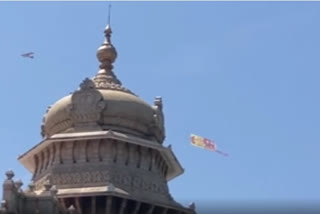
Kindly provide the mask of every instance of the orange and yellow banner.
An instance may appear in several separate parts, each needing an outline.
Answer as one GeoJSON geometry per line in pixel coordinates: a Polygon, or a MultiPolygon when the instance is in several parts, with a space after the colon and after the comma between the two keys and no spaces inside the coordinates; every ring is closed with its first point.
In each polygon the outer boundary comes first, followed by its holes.
{"type": "Polygon", "coordinates": [[[215,142],[206,138],[202,137],[192,134],[191,135],[191,144],[198,147],[212,151],[216,151],[216,146],[215,142]]]}
{"type": "Polygon", "coordinates": [[[191,134],[191,144],[194,146],[201,147],[199,148],[205,149],[216,152],[224,156],[229,156],[228,154],[221,151],[217,150],[217,147],[215,142],[211,140],[197,135],[191,134]]]}

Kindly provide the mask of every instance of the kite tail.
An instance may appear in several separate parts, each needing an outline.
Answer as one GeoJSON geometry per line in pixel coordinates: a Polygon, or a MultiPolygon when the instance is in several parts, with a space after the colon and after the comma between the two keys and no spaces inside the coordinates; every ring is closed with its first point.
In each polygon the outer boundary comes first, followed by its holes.
{"type": "Polygon", "coordinates": [[[216,150],[216,152],[222,155],[227,157],[228,156],[230,155],[228,154],[218,150],[216,150]]]}

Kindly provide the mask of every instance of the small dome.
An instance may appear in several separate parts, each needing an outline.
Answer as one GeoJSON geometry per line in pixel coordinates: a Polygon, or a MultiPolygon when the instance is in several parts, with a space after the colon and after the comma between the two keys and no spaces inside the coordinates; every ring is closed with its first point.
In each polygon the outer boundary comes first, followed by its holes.
{"type": "Polygon", "coordinates": [[[97,53],[97,57],[100,62],[108,61],[112,63],[116,60],[117,56],[117,54],[116,50],[112,44],[111,43],[110,39],[112,31],[110,26],[108,24],[107,26],[104,32],[105,32],[105,35],[106,39],[104,43],[99,47],[97,53]]]}
{"type": "Polygon", "coordinates": [[[164,120],[162,110],[162,103],[161,98],[156,98],[153,106],[148,104],[123,86],[112,71],[112,64],[116,58],[117,54],[115,49],[112,45],[110,40],[111,28],[107,27],[105,31],[107,40],[97,51],[97,56],[100,63],[100,69],[95,77],[91,79],[86,79],[80,84],[80,88],[73,93],[59,100],[47,110],[46,114],[43,119],[42,132],[42,137],[49,137],[55,134],[61,133],[80,132],[85,132],[101,130],[112,130],[135,135],[143,138],[155,140],[162,144],[164,137],[164,120]]]}

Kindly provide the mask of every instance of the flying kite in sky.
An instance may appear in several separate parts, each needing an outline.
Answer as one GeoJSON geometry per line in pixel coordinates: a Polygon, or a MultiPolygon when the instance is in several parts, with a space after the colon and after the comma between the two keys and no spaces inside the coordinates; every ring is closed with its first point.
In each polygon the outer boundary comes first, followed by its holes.
{"type": "Polygon", "coordinates": [[[29,53],[25,53],[21,55],[22,57],[29,58],[33,59],[34,57],[34,53],[32,52],[27,52],[29,53]]]}
{"type": "Polygon", "coordinates": [[[221,151],[217,150],[217,147],[214,141],[208,139],[203,137],[192,134],[191,135],[191,145],[202,148],[207,150],[216,152],[224,156],[229,156],[228,154],[221,151]]]}

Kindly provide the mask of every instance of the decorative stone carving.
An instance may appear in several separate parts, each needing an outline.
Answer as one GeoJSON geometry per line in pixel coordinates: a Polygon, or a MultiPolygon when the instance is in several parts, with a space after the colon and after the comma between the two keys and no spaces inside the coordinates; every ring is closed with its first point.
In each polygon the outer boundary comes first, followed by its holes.
{"type": "Polygon", "coordinates": [[[165,137],[165,132],[164,119],[164,115],[162,110],[163,108],[162,98],[160,97],[155,97],[154,104],[152,107],[154,111],[154,124],[151,125],[150,128],[153,132],[157,133],[157,134],[160,139],[161,143],[164,141],[165,137]],[[159,134],[157,131],[158,129],[160,132],[159,134]]]}
{"type": "Polygon", "coordinates": [[[20,179],[16,181],[15,180],[15,185],[18,191],[21,192],[22,191],[21,188],[23,185],[23,183],[21,179],[20,179]]]}
{"type": "Polygon", "coordinates": [[[130,186],[131,184],[131,180],[133,179],[129,176],[121,176],[120,179],[120,183],[125,186],[130,186]]]}
{"type": "Polygon", "coordinates": [[[68,109],[70,115],[75,127],[90,126],[97,126],[101,119],[102,111],[106,106],[102,96],[98,91],[94,89],[95,85],[92,80],[86,78],[80,85],[80,90],[76,91],[72,96],[72,102],[68,109]]]}
{"type": "Polygon", "coordinates": [[[16,186],[12,178],[13,178],[15,174],[14,173],[12,170],[10,170],[5,173],[7,178],[4,182],[3,184],[3,188],[4,190],[8,189],[6,190],[11,190],[16,189],[16,186]]]}
{"type": "Polygon", "coordinates": [[[92,181],[98,183],[103,182],[102,176],[100,172],[99,171],[95,171],[91,173],[92,175],[92,179],[93,177],[92,181]]]}
{"type": "Polygon", "coordinates": [[[94,89],[95,87],[95,85],[93,81],[88,78],[85,78],[81,84],[80,85],[80,90],[94,89]]]}
{"type": "Polygon", "coordinates": [[[28,186],[29,187],[29,191],[33,193],[35,190],[35,185],[33,181],[31,181],[28,186]]]}
{"type": "Polygon", "coordinates": [[[133,180],[133,187],[139,189],[142,187],[142,181],[140,177],[134,177],[133,180]]]}
{"type": "Polygon", "coordinates": [[[142,175],[138,176],[134,174],[127,174],[123,172],[113,172],[112,177],[107,169],[106,171],[95,171],[64,173],[57,173],[52,175],[52,183],[59,186],[62,185],[77,185],[92,184],[90,185],[96,184],[100,185],[104,183],[107,184],[113,183],[117,186],[125,188],[129,188],[133,190],[138,191],[151,192],[164,195],[168,194],[168,188],[165,180],[160,180],[156,178],[149,177],[148,180],[142,178],[148,178],[148,175],[142,175]]]}
{"type": "Polygon", "coordinates": [[[95,86],[97,89],[101,89],[116,90],[121,91],[132,94],[133,95],[135,95],[132,91],[126,88],[119,84],[116,84],[112,82],[110,82],[106,80],[104,80],[100,78],[98,79],[99,78],[94,78],[94,82],[95,86]]]}
{"type": "Polygon", "coordinates": [[[111,178],[109,171],[108,173],[108,171],[105,171],[101,172],[102,176],[102,180],[107,182],[112,179],[111,178]]]}
{"type": "Polygon", "coordinates": [[[13,171],[12,170],[8,170],[5,174],[6,174],[7,180],[12,180],[12,179],[15,175],[13,171]]]}
{"type": "Polygon", "coordinates": [[[115,191],[115,186],[111,183],[108,187],[108,191],[112,191],[111,192],[115,191]]]}
{"type": "Polygon", "coordinates": [[[42,120],[41,129],[41,135],[43,138],[46,137],[45,126],[45,122],[46,116],[49,111],[51,107],[51,106],[50,104],[47,108],[42,120]]]}
{"type": "Polygon", "coordinates": [[[49,180],[46,180],[44,184],[44,187],[46,191],[50,191],[50,190],[52,186],[52,185],[49,180]]]}
{"type": "Polygon", "coordinates": [[[56,195],[58,191],[55,185],[53,185],[50,190],[51,193],[54,197],[56,195]]]}
{"type": "Polygon", "coordinates": [[[80,183],[93,183],[93,181],[91,177],[91,174],[89,172],[85,172],[82,174],[84,175],[79,178],[83,178],[83,182],[80,183]]]}
{"type": "Polygon", "coordinates": [[[81,177],[80,173],[73,173],[72,176],[72,181],[76,183],[81,183],[81,177]]]}
{"type": "Polygon", "coordinates": [[[160,97],[155,97],[154,103],[155,107],[156,105],[161,111],[163,107],[162,101],[162,98],[160,97]]]}
{"type": "Polygon", "coordinates": [[[43,122],[41,125],[41,132],[40,133],[42,138],[45,138],[46,134],[45,133],[45,126],[43,122]]]}
{"type": "Polygon", "coordinates": [[[51,184],[50,176],[45,176],[35,181],[34,182],[35,190],[45,189],[43,188],[45,188],[45,184],[48,182],[50,182],[51,184]]]}

